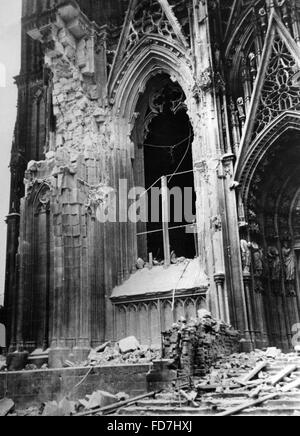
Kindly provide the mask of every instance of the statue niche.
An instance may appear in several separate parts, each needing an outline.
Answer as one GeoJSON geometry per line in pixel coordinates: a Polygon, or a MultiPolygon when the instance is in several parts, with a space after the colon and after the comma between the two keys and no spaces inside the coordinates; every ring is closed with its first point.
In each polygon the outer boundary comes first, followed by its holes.
{"type": "Polygon", "coordinates": [[[281,281],[281,263],[279,251],[275,246],[269,246],[268,251],[268,257],[269,275],[271,283],[273,293],[277,295],[278,295],[282,294],[281,281]]]}
{"type": "Polygon", "coordinates": [[[283,244],[282,253],[283,264],[284,278],[285,281],[287,294],[290,296],[295,296],[296,294],[295,286],[296,272],[296,264],[294,250],[292,249],[287,241],[286,240],[283,244]]]}

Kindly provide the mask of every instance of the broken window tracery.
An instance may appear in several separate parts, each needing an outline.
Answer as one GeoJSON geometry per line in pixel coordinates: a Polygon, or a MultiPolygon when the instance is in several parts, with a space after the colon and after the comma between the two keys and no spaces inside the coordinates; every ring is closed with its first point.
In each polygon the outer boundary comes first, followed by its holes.
{"type": "Polygon", "coordinates": [[[256,135],[260,133],[268,124],[285,110],[300,110],[300,87],[294,80],[295,74],[299,72],[299,68],[295,60],[286,46],[286,44],[277,36],[274,41],[273,46],[273,52],[269,64],[265,81],[260,98],[260,104],[257,115],[257,124],[255,130],[256,135]]]}
{"type": "Polygon", "coordinates": [[[161,6],[156,0],[141,0],[136,8],[132,21],[130,24],[130,32],[128,37],[128,41],[126,49],[126,53],[128,53],[136,47],[142,38],[150,34],[158,34],[163,37],[170,38],[168,39],[176,40],[176,35],[161,6]]]}

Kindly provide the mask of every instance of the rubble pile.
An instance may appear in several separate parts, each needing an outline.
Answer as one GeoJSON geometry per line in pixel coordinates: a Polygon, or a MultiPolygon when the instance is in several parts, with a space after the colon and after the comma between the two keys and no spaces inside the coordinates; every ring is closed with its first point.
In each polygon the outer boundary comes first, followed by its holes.
{"type": "MultiPolygon", "coordinates": [[[[171,387],[164,391],[159,390],[134,398],[130,398],[125,393],[113,394],[99,390],[83,399],[72,401],[67,397],[58,402],[54,401],[42,404],[40,408],[31,408],[24,411],[15,410],[14,403],[8,399],[0,400],[0,416],[77,416],[114,414],[127,414],[135,412],[150,414],[162,414],[167,411],[197,414],[227,416],[239,413],[268,414],[278,412],[279,403],[284,413],[297,415],[300,411],[298,404],[300,382],[299,374],[300,362],[298,353],[283,354],[278,348],[269,348],[265,351],[257,350],[250,353],[237,353],[217,359],[204,377],[179,377],[171,387]]],[[[132,337],[121,342],[121,349],[127,351],[134,346],[138,346],[136,339],[132,337]]],[[[111,345],[105,344],[99,348],[102,355],[111,345]]]]}
{"type": "MultiPolygon", "coordinates": [[[[295,358],[295,354],[283,354],[282,351],[276,348],[268,348],[266,351],[256,350],[250,353],[236,353],[231,355],[218,358],[205,376],[201,377],[201,381],[199,385],[203,387],[207,386],[216,387],[217,392],[221,393],[233,388],[242,386],[240,382],[244,376],[245,376],[259,364],[265,362],[265,368],[267,368],[268,364],[274,363],[279,360],[287,363],[291,360],[295,358]]],[[[263,369],[257,373],[258,379],[262,381],[268,378],[268,373],[263,369]]]]}
{"type": "Polygon", "coordinates": [[[199,376],[206,374],[209,370],[214,362],[221,356],[230,355],[239,351],[241,338],[239,333],[230,326],[223,323],[212,318],[211,314],[205,310],[198,311],[198,318],[191,320],[188,324],[183,318],[168,331],[163,333],[163,354],[164,358],[171,359],[180,370],[187,374],[199,376]]]}
{"type": "Polygon", "coordinates": [[[95,349],[92,349],[86,361],[80,364],[80,366],[100,366],[111,365],[134,364],[146,364],[161,358],[161,351],[159,347],[141,346],[135,337],[130,337],[122,340],[118,343],[114,344],[110,342],[106,343],[95,349]]]}
{"type": "Polygon", "coordinates": [[[93,411],[94,409],[105,408],[109,406],[116,405],[129,399],[129,396],[123,392],[116,395],[113,395],[108,392],[99,390],[92,393],[85,398],[74,401],[71,400],[66,397],[59,401],[50,401],[41,405],[40,407],[32,407],[25,410],[17,410],[13,401],[9,399],[0,400],[0,416],[32,416],[55,417],[60,417],[73,416],[83,412],[93,411]]]}

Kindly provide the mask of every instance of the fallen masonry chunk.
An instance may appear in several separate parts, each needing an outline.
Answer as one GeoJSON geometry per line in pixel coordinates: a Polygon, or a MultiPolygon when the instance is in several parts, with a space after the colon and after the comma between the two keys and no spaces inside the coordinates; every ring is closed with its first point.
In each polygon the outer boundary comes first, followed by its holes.
{"type": "Polygon", "coordinates": [[[10,399],[5,398],[1,400],[0,401],[0,416],[2,417],[7,416],[9,412],[10,412],[14,409],[15,405],[13,401],[10,399]]]}
{"type": "Polygon", "coordinates": [[[76,403],[68,400],[65,398],[59,402],[54,401],[46,403],[44,410],[42,415],[46,417],[46,416],[51,417],[62,417],[71,416],[75,414],[76,410],[76,403]]]}
{"type": "Polygon", "coordinates": [[[79,400],[80,404],[84,406],[87,410],[90,410],[98,408],[106,407],[116,403],[119,401],[119,398],[107,392],[103,391],[96,391],[91,395],[87,395],[87,400],[79,400]]]}
{"type": "Polygon", "coordinates": [[[105,343],[94,349],[94,350],[96,353],[100,353],[104,351],[105,351],[106,348],[110,346],[111,346],[111,342],[107,342],[105,343]]]}
{"type": "Polygon", "coordinates": [[[210,312],[205,309],[201,309],[199,310],[198,311],[198,317],[200,320],[206,318],[212,318],[212,316],[210,312]]]}
{"type": "Polygon", "coordinates": [[[276,348],[277,347],[271,347],[266,350],[265,356],[269,358],[275,358],[279,357],[279,356],[282,352],[281,350],[276,348]]]}
{"type": "Polygon", "coordinates": [[[132,352],[138,350],[140,347],[140,345],[137,339],[133,336],[132,336],[119,341],[119,344],[120,352],[123,354],[130,352],[132,352]]]}
{"type": "Polygon", "coordinates": [[[187,393],[182,390],[180,390],[179,393],[194,407],[198,408],[199,406],[199,404],[195,402],[195,398],[196,399],[198,395],[199,394],[195,391],[188,393],[187,393]]]}

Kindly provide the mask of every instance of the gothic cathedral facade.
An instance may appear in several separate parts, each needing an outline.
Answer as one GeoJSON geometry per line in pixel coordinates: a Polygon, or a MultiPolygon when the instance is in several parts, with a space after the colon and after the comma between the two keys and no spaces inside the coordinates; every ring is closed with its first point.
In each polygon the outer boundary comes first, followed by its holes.
{"type": "Polygon", "coordinates": [[[199,308],[206,308],[216,317],[240,330],[248,349],[273,345],[290,350],[300,318],[300,0],[23,0],[21,73],[16,79],[18,89],[18,112],[11,158],[11,198],[8,218],[5,315],[9,353],[49,349],[49,365],[58,368],[71,353],[76,360],[84,359],[92,346],[134,334],[144,344],[159,344],[161,331],[167,329],[180,317],[193,318],[199,308]],[[160,177],[167,176],[169,187],[191,188],[195,220],[188,222],[183,218],[170,226],[169,239],[172,255],[186,259],[176,265],[150,266],[141,269],[141,260],[148,261],[149,252],[156,260],[163,257],[161,222],[152,223],[125,219],[127,214],[127,193],[136,187],[151,188],[160,177]],[[114,210],[117,220],[103,220],[103,211],[112,208],[112,197],[118,197],[114,210]],[[181,231],[190,224],[194,232],[181,231]]]}

